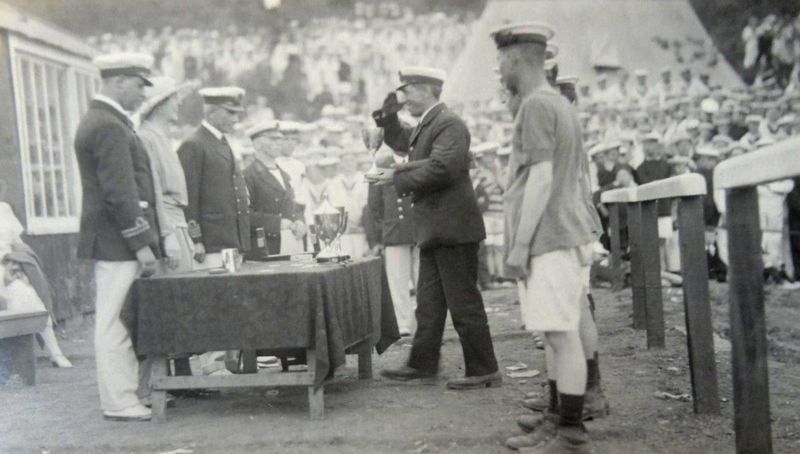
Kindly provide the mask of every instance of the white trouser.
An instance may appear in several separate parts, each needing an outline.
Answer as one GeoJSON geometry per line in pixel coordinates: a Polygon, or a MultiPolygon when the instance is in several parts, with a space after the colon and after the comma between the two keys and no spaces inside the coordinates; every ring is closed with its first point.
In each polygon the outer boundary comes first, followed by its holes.
{"type": "Polygon", "coordinates": [[[416,288],[419,264],[419,249],[412,245],[393,245],[384,247],[385,264],[388,283],[394,306],[399,331],[413,333],[415,329],[415,315],[416,303],[410,294],[409,287],[410,283],[416,288]]]}
{"type": "Polygon", "coordinates": [[[138,364],[129,333],[120,319],[120,313],[132,284],[139,274],[139,265],[137,261],[96,261],[95,266],[96,298],[96,317],[94,341],[100,402],[103,411],[119,411],[140,404],[135,393],[138,385],[138,364]]]}

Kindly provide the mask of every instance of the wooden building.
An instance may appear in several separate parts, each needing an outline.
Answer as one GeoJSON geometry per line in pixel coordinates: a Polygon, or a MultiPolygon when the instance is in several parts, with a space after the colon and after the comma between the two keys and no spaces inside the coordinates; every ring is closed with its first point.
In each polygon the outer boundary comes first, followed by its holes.
{"type": "Polygon", "coordinates": [[[93,310],[93,282],[90,262],[76,260],[77,237],[81,202],[80,180],[73,145],[74,134],[81,115],[85,112],[100,82],[98,73],[90,61],[96,52],[79,37],[1,2],[0,5],[0,179],[5,181],[7,189],[4,198],[12,207],[25,228],[25,240],[40,256],[53,291],[56,318],[62,320],[93,310]]]}

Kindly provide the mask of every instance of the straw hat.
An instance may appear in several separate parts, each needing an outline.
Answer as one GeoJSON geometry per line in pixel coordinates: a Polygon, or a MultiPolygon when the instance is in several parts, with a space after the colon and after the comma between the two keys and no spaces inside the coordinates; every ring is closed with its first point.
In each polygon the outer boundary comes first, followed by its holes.
{"type": "Polygon", "coordinates": [[[153,85],[145,88],[145,95],[146,99],[139,108],[137,112],[142,120],[147,118],[157,106],[173,95],[178,95],[180,100],[197,86],[190,83],[178,84],[173,78],[164,76],[149,78],[153,85]]]}

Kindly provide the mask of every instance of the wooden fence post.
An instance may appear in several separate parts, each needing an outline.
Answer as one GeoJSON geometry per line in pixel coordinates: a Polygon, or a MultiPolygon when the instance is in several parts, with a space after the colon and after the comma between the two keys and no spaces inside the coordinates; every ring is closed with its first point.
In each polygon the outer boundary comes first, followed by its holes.
{"type": "Polygon", "coordinates": [[[609,213],[609,224],[608,231],[610,242],[610,258],[609,262],[612,272],[612,291],[620,291],[624,286],[624,274],[622,264],[621,236],[620,231],[621,226],[619,216],[620,205],[616,203],[607,204],[609,213]]]}
{"type": "Polygon", "coordinates": [[[730,282],[729,291],[732,351],[734,422],[736,437],[736,453],[741,454],[772,454],[772,446],[767,359],[767,343],[765,321],[763,281],[763,263],[761,255],[761,236],[757,190],[755,186],[727,189],[726,200],[727,226],[729,235],[729,272],[730,282]]]}
{"type": "Polygon", "coordinates": [[[700,414],[719,414],[720,410],[711,314],[708,281],[708,269],[705,251],[705,231],[703,205],[703,195],[679,198],[678,213],[680,255],[683,283],[684,308],[692,387],[694,411],[700,414]]]}
{"type": "Polygon", "coordinates": [[[642,221],[641,204],[637,202],[627,204],[629,245],[631,253],[630,261],[631,263],[631,283],[633,310],[633,327],[640,330],[646,328],[645,282],[643,261],[642,254],[642,221]]]}
{"type": "Polygon", "coordinates": [[[640,247],[642,264],[644,275],[644,296],[646,311],[647,349],[665,348],[665,335],[661,281],[660,258],[660,240],[658,234],[658,200],[641,201],[641,242],[640,247]]]}

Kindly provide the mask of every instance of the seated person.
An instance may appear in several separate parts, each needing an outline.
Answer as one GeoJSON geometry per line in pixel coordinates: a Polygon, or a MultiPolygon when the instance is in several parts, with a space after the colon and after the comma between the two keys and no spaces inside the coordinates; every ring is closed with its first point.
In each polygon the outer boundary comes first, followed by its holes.
{"type": "Polygon", "coordinates": [[[24,230],[9,204],[0,201],[0,310],[15,311],[27,311],[46,310],[50,313],[44,330],[36,335],[37,339],[48,355],[51,362],[57,368],[71,368],[72,364],[61,351],[53,327],[52,300],[48,284],[40,265],[39,257],[22,241],[20,236],[24,230]]]}

